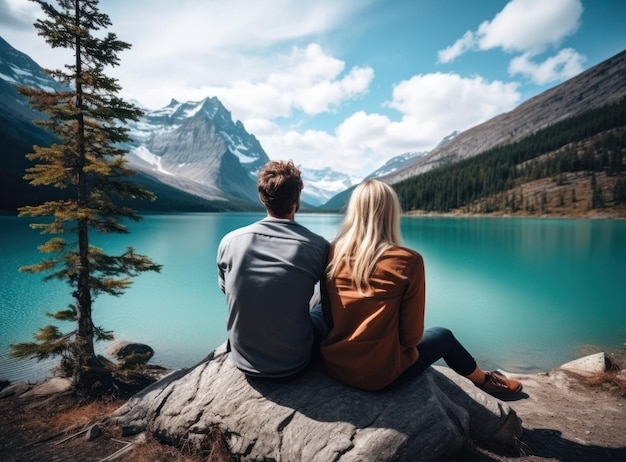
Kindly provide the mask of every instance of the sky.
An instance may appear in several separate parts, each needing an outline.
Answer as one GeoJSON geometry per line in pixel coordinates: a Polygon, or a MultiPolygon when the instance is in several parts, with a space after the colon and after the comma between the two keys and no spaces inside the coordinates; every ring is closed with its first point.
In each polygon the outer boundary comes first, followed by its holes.
{"type": "MultiPolygon", "coordinates": [[[[120,96],[146,109],[160,109],[174,99],[185,103],[216,96],[248,132],[255,135],[271,159],[291,159],[306,169],[330,168],[359,178],[367,175],[393,157],[408,152],[428,152],[453,131],[462,132],[516,106],[626,49],[626,0],[262,0],[100,0],[99,9],[110,17],[112,24],[107,30],[133,47],[119,54],[121,65],[106,71],[122,85],[120,96]]],[[[42,14],[38,4],[25,0],[0,0],[0,35],[19,51],[24,52],[44,68],[57,69],[73,60],[67,51],[50,48],[31,25],[42,14]]]]}

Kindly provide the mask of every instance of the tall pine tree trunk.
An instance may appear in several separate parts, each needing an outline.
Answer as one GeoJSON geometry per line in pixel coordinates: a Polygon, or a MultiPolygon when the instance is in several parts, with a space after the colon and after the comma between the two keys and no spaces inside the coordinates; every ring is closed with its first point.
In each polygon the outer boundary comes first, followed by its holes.
{"type": "MultiPolygon", "coordinates": [[[[79,217],[77,221],[78,229],[79,264],[77,282],[77,289],[75,293],[76,302],[77,330],[75,343],[77,351],[75,352],[79,360],[74,372],[75,383],[77,388],[92,388],[94,380],[99,381],[93,375],[100,375],[102,370],[100,362],[95,354],[92,315],[92,299],[90,287],[89,241],[88,218],[79,217]]],[[[86,161],[86,151],[85,122],[83,112],[82,61],[81,37],[77,35],[75,43],[76,73],[75,77],[76,95],[76,103],[78,111],[77,128],[77,143],[76,147],[78,157],[77,184],[78,206],[79,210],[88,206],[88,197],[87,176],[85,171],[86,161]]],[[[75,0],[75,25],[78,31],[80,28],[80,0],[75,0]]]]}

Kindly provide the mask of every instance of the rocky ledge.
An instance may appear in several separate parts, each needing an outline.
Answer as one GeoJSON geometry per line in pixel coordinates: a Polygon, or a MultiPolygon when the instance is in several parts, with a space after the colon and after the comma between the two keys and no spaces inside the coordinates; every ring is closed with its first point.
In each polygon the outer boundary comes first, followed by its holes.
{"type": "Polygon", "coordinates": [[[190,444],[201,446],[208,444],[216,428],[225,436],[231,453],[242,460],[305,461],[419,461],[436,460],[457,453],[477,441],[504,447],[517,447],[523,432],[522,422],[511,406],[484,393],[470,382],[444,367],[433,367],[417,379],[383,392],[364,392],[341,385],[313,367],[292,381],[279,381],[248,378],[233,366],[223,345],[194,368],[176,371],[137,394],[112,416],[126,436],[146,431],[164,442],[177,445],[190,444]]]}
{"type": "MultiPolygon", "coordinates": [[[[190,443],[202,445],[217,437],[220,451],[230,450],[240,460],[340,460],[462,460],[500,462],[537,462],[568,461],[585,462],[626,461],[626,370],[618,371],[604,353],[594,354],[566,364],[547,373],[516,375],[523,383],[525,392],[521,400],[505,403],[492,399],[445,368],[435,367],[415,381],[384,393],[365,393],[341,386],[314,369],[293,382],[250,381],[232,367],[221,348],[195,368],[174,372],[133,397],[112,414],[95,417],[56,435],[41,427],[42,416],[32,409],[71,405],[71,381],[57,378],[36,385],[0,383],[0,407],[6,412],[0,437],[0,446],[15,460],[65,460],[72,454],[80,454],[80,460],[102,460],[102,453],[120,454],[119,443],[127,443],[123,450],[131,461],[156,447],[145,447],[154,438],[190,449],[190,443]],[[80,442],[75,438],[97,426],[103,428],[107,436],[80,442]],[[27,418],[11,418],[24,414],[32,415],[32,422],[27,418]]],[[[52,418],[63,417],[57,412],[51,412],[52,418]]],[[[203,447],[212,454],[215,446],[203,447]]]]}

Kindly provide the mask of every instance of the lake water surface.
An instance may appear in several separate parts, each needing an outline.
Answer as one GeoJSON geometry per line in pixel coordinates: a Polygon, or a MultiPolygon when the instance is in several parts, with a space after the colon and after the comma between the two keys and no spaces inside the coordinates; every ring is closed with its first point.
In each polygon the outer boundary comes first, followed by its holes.
{"type": "MultiPolygon", "coordinates": [[[[501,218],[422,218],[404,217],[402,221],[402,233],[406,245],[422,253],[425,259],[427,280],[427,326],[443,325],[450,328],[485,368],[499,367],[514,372],[545,371],[591,351],[589,345],[610,352],[622,350],[626,341],[626,305],[623,288],[626,278],[626,220],[511,219],[501,218]]],[[[143,342],[155,348],[154,363],[174,368],[192,366],[225,340],[226,305],[224,296],[218,288],[215,257],[220,238],[229,231],[262,218],[262,214],[187,214],[145,215],[143,222],[130,224],[131,234],[98,236],[93,241],[110,253],[120,252],[128,245],[164,265],[162,273],[142,274],[122,297],[101,296],[94,302],[94,324],[113,331],[117,339],[143,342]]],[[[30,340],[36,329],[52,322],[44,312],[64,309],[72,301],[69,286],[59,281],[43,282],[41,276],[18,273],[19,266],[39,262],[44,257],[36,249],[46,238],[27,228],[28,220],[0,215],[0,379],[38,381],[48,373],[51,363],[12,359],[9,355],[9,344],[30,340]]],[[[329,214],[300,214],[296,220],[329,239],[334,236],[341,216],[329,214]]],[[[98,343],[97,350],[104,353],[106,345],[98,343]]]]}

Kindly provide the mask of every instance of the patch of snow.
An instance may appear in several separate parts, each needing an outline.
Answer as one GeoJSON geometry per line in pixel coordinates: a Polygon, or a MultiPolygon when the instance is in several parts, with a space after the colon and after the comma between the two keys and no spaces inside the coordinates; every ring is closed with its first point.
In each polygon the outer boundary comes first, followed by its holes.
{"type": "Polygon", "coordinates": [[[46,91],[50,93],[56,93],[56,89],[53,88],[45,85],[39,85],[39,88],[42,90],[46,91]]]}
{"type": "MultiPolygon", "coordinates": [[[[206,115],[212,120],[213,118],[214,120],[215,115],[217,112],[218,108],[213,108],[211,112],[210,112],[207,110],[205,110],[206,115]]],[[[199,105],[198,110],[202,107],[200,106],[199,105]]]]}
{"type": "Polygon", "coordinates": [[[199,105],[197,106],[191,107],[191,108],[184,111],[184,115],[188,118],[193,116],[198,113],[201,109],[201,106],[199,105]]]}
{"type": "Polygon", "coordinates": [[[17,81],[12,77],[2,73],[0,73],[0,78],[13,84],[18,84],[19,82],[17,81]]]}
{"type": "Polygon", "coordinates": [[[177,103],[171,106],[166,106],[162,108],[146,112],[146,115],[153,115],[158,116],[165,115],[169,116],[176,112],[182,105],[182,103],[177,103]]]}
{"type": "Polygon", "coordinates": [[[256,158],[247,155],[238,150],[235,150],[231,152],[237,157],[240,162],[240,163],[244,164],[251,163],[257,160],[256,158]]]}
{"type": "Polygon", "coordinates": [[[152,153],[144,146],[140,146],[132,151],[132,153],[145,162],[155,167],[154,170],[167,175],[175,176],[174,174],[164,169],[161,164],[161,157],[156,155],[152,153]]]}
{"type": "Polygon", "coordinates": [[[9,66],[16,75],[27,76],[32,78],[34,77],[32,73],[16,66],[9,64],[9,66]]]}

